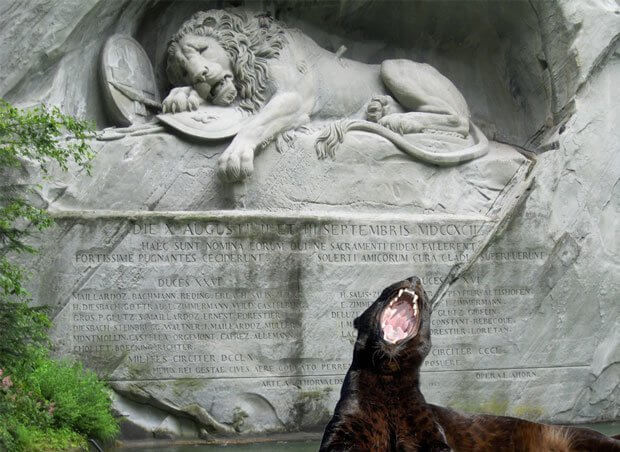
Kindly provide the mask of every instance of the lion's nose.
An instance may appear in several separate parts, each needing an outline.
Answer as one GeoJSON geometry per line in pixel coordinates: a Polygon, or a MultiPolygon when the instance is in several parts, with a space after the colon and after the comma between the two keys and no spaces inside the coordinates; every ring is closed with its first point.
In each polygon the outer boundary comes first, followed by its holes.
{"type": "Polygon", "coordinates": [[[203,72],[204,81],[212,85],[214,85],[218,82],[223,79],[225,75],[223,70],[218,64],[214,64],[206,68],[203,72]]]}
{"type": "Polygon", "coordinates": [[[208,68],[204,68],[204,69],[196,74],[193,81],[194,83],[198,83],[202,82],[207,81],[209,75],[209,71],[208,68]]]}

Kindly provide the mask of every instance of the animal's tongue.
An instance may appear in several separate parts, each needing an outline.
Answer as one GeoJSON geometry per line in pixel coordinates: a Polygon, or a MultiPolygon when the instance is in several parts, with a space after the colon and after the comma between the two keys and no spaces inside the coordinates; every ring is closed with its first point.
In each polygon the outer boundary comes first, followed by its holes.
{"type": "Polygon", "coordinates": [[[394,343],[406,338],[407,334],[399,327],[393,328],[393,326],[388,324],[384,328],[384,339],[389,342],[394,343]]]}
{"type": "Polygon", "coordinates": [[[385,340],[391,343],[395,343],[406,338],[412,329],[412,326],[415,320],[415,315],[411,306],[408,302],[401,302],[385,309],[381,317],[381,323],[383,331],[383,336],[385,340]]]}

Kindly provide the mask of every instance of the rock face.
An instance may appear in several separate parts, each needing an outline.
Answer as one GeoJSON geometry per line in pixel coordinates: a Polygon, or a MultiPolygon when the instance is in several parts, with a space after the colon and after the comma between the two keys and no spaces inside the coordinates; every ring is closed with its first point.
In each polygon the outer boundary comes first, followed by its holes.
{"type": "MultiPolygon", "coordinates": [[[[466,99],[473,119],[492,140],[484,157],[445,169],[410,159],[384,138],[363,132],[347,133],[333,160],[317,160],[314,142],[329,123],[319,119],[267,146],[255,158],[253,176],[240,183],[224,183],[217,175],[218,159],[231,139],[208,143],[188,139],[157,124],[134,130],[107,129],[105,137],[117,140],[92,142],[97,154],[91,177],[78,173],[59,174],[36,191],[57,218],[57,225],[39,239],[40,254],[26,264],[34,271],[33,298],[54,308],[55,341],[60,354],[77,357],[111,381],[118,411],[127,418],[126,436],[176,438],[321,429],[328,420],[351,357],[354,320],[387,284],[416,273],[437,302],[432,323],[433,348],[423,368],[422,390],[429,401],[464,409],[559,422],[584,422],[617,418],[620,362],[618,226],[620,158],[617,105],[619,10],[609,2],[546,2],[396,3],[389,9],[369,0],[344,4],[276,2],[269,13],[304,32],[329,51],[347,46],[347,57],[372,64],[394,57],[429,62],[455,83],[466,99]]],[[[44,101],[110,126],[97,84],[98,56],[106,36],[121,32],[135,37],[153,63],[160,98],[165,98],[169,88],[163,62],[167,40],[192,13],[211,5],[190,3],[68,2],[0,5],[3,41],[0,95],[22,106],[44,101]]],[[[39,183],[39,175],[25,163],[23,171],[1,181],[4,188],[39,183]]],[[[434,139],[416,133],[415,140],[434,139]]]]}

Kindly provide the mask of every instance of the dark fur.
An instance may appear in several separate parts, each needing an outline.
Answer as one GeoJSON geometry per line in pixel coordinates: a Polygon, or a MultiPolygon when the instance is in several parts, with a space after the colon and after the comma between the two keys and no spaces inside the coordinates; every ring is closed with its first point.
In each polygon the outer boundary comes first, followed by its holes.
{"type": "Polygon", "coordinates": [[[345,378],[341,392],[341,397],[335,409],[334,416],[326,427],[320,451],[449,451],[431,406],[427,405],[419,389],[419,368],[430,349],[430,308],[428,299],[418,278],[410,278],[385,289],[381,295],[354,323],[358,333],[352,364],[345,378]],[[382,338],[379,317],[392,294],[401,288],[412,288],[418,294],[421,320],[418,334],[407,342],[389,346],[382,338]]]}
{"type": "Polygon", "coordinates": [[[588,429],[541,424],[510,417],[485,415],[466,415],[447,408],[427,404],[419,389],[419,369],[430,349],[430,308],[428,299],[417,276],[387,287],[381,295],[354,323],[358,333],[352,364],[345,378],[335,413],[325,430],[320,451],[442,451],[469,452],[584,452],[589,451],[620,452],[620,441],[588,429]],[[400,344],[390,346],[382,338],[379,316],[393,293],[401,288],[412,288],[419,296],[420,326],[416,336],[400,344]]]}
{"type": "Polygon", "coordinates": [[[620,452],[620,441],[606,436],[598,432],[589,429],[536,423],[512,417],[487,415],[469,415],[457,412],[448,408],[429,405],[444,429],[448,443],[455,452],[537,452],[541,451],[552,452],[620,452]]]}

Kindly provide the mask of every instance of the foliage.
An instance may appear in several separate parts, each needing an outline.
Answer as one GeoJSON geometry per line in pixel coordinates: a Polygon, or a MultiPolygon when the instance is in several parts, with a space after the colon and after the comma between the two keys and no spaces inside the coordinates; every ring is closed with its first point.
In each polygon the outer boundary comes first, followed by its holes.
{"type": "Polygon", "coordinates": [[[118,424],[111,414],[111,401],[108,395],[106,385],[99,379],[95,373],[82,367],[79,363],[60,362],[44,359],[28,377],[30,386],[36,394],[43,399],[55,404],[54,419],[58,424],[80,432],[89,437],[105,440],[111,439],[118,434],[118,424]]]}
{"type": "Polygon", "coordinates": [[[19,443],[23,445],[23,449],[30,452],[47,452],[53,450],[66,450],[71,449],[88,450],[88,445],[86,440],[80,434],[68,429],[48,429],[44,430],[21,427],[18,430],[19,443]]]}
{"type": "MultiPolygon", "coordinates": [[[[10,375],[5,374],[0,381],[0,413],[2,413],[2,423],[0,423],[0,445],[4,445],[9,451],[17,451],[60,450],[72,447],[80,447],[86,445],[86,440],[81,434],[63,426],[55,420],[55,402],[43,398],[28,390],[28,386],[20,382],[14,383],[10,375]]],[[[0,368],[0,373],[4,372],[0,368]]]]}
{"type": "MultiPolygon", "coordinates": [[[[81,365],[55,361],[50,358],[49,340],[47,331],[51,323],[43,308],[30,306],[29,294],[25,288],[26,273],[14,260],[20,253],[35,253],[36,249],[26,243],[29,236],[53,225],[52,220],[45,210],[34,205],[23,197],[6,191],[0,193],[0,374],[0,446],[12,451],[62,450],[74,447],[85,447],[87,437],[108,440],[118,434],[118,424],[111,414],[111,404],[105,384],[92,372],[83,369],[81,365]]],[[[0,99],[0,174],[28,162],[37,164],[45,175],[49,174],[49,166],[53,163],[66,171],[72,161],[89,172],[92,155],[87,139],[92,136],[93,127],[90,123],[63,114],[56,108],[37,107],[27,110],[20,110],[0,99]]]]}
{"type": "Polygon", "coordinates": [[[35,249],[22,241],[33,230],[40,231],[50,226],[52,222],[46,212],[29,204],[24,200],[15,198],[9,199],[0,197],[0,331],[2,331],[2,341],[0,341],[0,364],[10,367],[21,361],[28,355],[30,347],[45,346],[47,341],[47,333],[50,323],[42,308],[31,307],[27,304],[28,294],[23,285],[25,278],[24,270],[18,265],[10,261],[10,257],[19,253],[35,253],[35,249]]]}
{"type": "MultiPolygon", "coordinates": [[[[26,276],[23,269],[13,261],[15,256],[22,253],[33,253],[37,251],[25,241],[34,231],[41,231],[52,225],[52,220],[44,209],[39,208],[16,194],[7,193],[6,189],[0,195],[0,329],[2,336],[0,343],[0,365],[9,369],[28,358],[31,348],[46,347],[49,322],[42,308],[31,307],[28,303],[28,294],[24,286],[26,276]]],[[[12,167],[19,167],[26,161],[35,162],[47,175],[49,166],[53,162],[66,171],[71,160],[88,171],[93,154],[87,140],[93,133],[93,124],[62,114],[58,108],[35,107],[27,110],[21,110],[0,99],[0,172],[5,173],[12,167]]]]}
{"type": "Polygon", "coordinates": [[[118,421],[111,415],[111,402],[105,384],[91,371],[83,369],[80,364],[53,360],[41,354],[29,362],[30,372],[17,371],[15,378],[0,369],[0,411],[3,421],[0,425],[0,441],[10,450],[38,450],[39,445],[44,450],[62,449],[86,443],[86,438],[93,438],[105,441],[113,438],[119,433],[118,421]],[[58,444],[52,448],[50,440],[58,444]]]}
{"type": "Polygon", "coordinates": [[[23,368],[25,363],[32,361],[31,357],[37,350],[48,347],[48,329],[51,324],[44,308],[32,307],[23,301],[15,302],[0,300],[0,328],[2,339],[0,343],[0,364],[8,369],[23,368]]]}
{"type": "Polygon", "coordinates": [[[14,383],[10,375],[5,374],[0,383],[0,413],[2,413],[2,423],[0,423],[0,441],[9,451],[51,450],[51,443],[56,444],[58,449],[66,448],[84,443],[84,438],[79,434],[63,428],[52,428],[53,423],[54,403],[37,397],[21,382],[14,383]]]}
{"type": "Polygon", "coordinates": [[[71,116],[62,114],[58,108],[54,107],[50,109],[41,106],[26,110],[21,110],[0,99],[0,168],[12,166],[16,167],[20,166],[22,158],[30,159],[39,163],[43,171],[47,172],[48,163],[53,160],[65,171],[68,167],[68,163],[73,160],[79,165],[89,169],[89,163],[93,156],[87,140],[92,134],[93,127],[89,122],[77,119],[71,116]]]}

